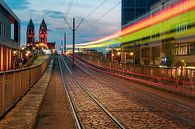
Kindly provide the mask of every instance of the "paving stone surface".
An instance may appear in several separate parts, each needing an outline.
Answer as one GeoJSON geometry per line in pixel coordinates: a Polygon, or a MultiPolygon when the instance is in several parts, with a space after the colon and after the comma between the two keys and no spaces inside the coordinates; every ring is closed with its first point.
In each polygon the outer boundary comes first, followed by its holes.
{"type": "Polygon", "coordinates": [[[76,129],[75,123],[73,118],[72,116],[72,112],[70,108],[66,93],[64,87],[63,82],[61,78],[59,66],[57,59],[56,58],[54,65],[51,77],[46,93],[44,97],[42,107],[41,105],[40,111],[38,116],[38,120],[37,124],[36,129],[76,129]]]}

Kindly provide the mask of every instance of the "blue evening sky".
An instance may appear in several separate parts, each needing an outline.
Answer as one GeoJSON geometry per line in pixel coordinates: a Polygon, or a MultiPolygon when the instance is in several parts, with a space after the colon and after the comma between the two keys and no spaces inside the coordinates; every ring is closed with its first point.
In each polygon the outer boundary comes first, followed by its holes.
{"type": "Polygon", "coordinates": [[[39,40],[38,35],[39,26],[44,16],[44,18],[49,29],[48,36],[48,41],[56,41],[58,48],[59,48],[61,40],[63,39],[63,34],[66,30],[67,36],[68,44],[72,44],[72,33],[68,28],[67,24],[65,23],[63,19],[69,7],[70,1],[72,1],[72,5],[67,18],[67,20],[72,26],[72,17],[76,17],[76,24],[78,24],[83,17],[84,19],[88,15],[104,1],[103,5],[99,8],[82,23],[76,33],[76,42],[79,43],[89,42],[113,33],[114,32],[120,30],[121,20],[121,6],[120,4],[104,17],[100,18],[101,16],[113,8],[116,4],[120,2],[120,0],[5,0],[5,1],[21,20],[21,44],[26,44],[26,28],[30,18],[31,17],[34,23],[36,31],[36,40],[39,40]]]}

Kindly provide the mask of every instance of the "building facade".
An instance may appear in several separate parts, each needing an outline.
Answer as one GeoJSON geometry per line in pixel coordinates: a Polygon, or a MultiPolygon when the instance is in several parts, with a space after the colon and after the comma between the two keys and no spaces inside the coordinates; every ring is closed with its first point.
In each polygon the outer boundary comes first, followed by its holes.
{"type": "Polygon", "coordinates": [[[33,45],[35,46],[37,45],[42,48],[51,50],[52,52],[50,53],[55,53],[56,49],[56,43],[54,42],[48,42],[47,38],[48,40],[48,36],[47,27],[45,20],[43,19],[40,25],[39,30],[39,41],[35,41],[35,27],[32,20],[31,18],[27,27],[26,34],[26,40],[27,46],[33,45]]]}
{"type": "Polygon", "coordinates": [[[150,5],[150,9],[151,13],[155,13],[159,11],[174,5],[177,3],[178,3],[182,0],[160,0],[154,4],[151,6],[150,5]]]}
{"type": "Polygon", "coordinates": [[[122,28],[123,28],[131,21],[132,21],[137,18],[145,14],[150,11],[150,6],[157,2],[158,1],[160,0],[122,0],[122,22],[121,20],[122,28]]]}
{"type": "Polygon", "coordinates": [[[0,71],[9,70],[13,69],[15,65],[15,58],[16,50],[18,50],[20,45],[20,21],[19,19],[14,13],[3,0],[0,0],[0,71]]]}
{"type": "MultiPolygon", "coordinates": [[[[147,65],[158,65],[173,66],[177,66],[178,64],[182,65],[195,66],[195,20],[194,16],[195,12],[194,8],[195,8],[195,0],[188,1],[190,0],[163,0],[154,5],[151,11],[149,16],[143,20],[141,20],[135,24],[138,29],[141,25],[142,28],[128,35],[128,41],[121,44],[122,50],[122,63],[129,63],[147,65]]],[[[128,28],[132,28],[131,24],[128,28]]]]}
{"type": "Polygon", "coordinates": [[[47,41],[48,35],[47,30],[47,26],[44,19],[42,21],[39,28],[39,41],[36,41],[35,43],[35,27],[31,18],[27,27],[26,34],[26,43],[27,45],[36,44],[36,42],[43,43],[46,45],[47,45],[47,41]]]}

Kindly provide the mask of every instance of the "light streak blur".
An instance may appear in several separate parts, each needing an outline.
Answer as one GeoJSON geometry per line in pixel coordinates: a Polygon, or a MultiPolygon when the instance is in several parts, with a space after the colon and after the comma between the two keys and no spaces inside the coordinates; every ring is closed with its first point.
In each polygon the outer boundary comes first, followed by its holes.
{"type": "Polygon", "coordinates": [[[195,34],[195,26],[194,28],[195,22],[195,0],[182,0],[181,2],[167,8],[156,13],[129,26],[120,31],[106,37],[104,37],[98,40],[86,43],[76,45],[77,48],[94,48],[103,47],[116,44],[127,43],[128,46],[137,45],[148,43],[159,40],[172,37],[178,38],[190,36],[195,34]],[[177,33],[177,25],[183,26],[185,22],[186,26],[190,26],[192,27],[187,29],[181,33],[177,33]],[[133,43],[128,43],[130,42],[135,42],[133,43]],[[154,36],[157,35],[159,36],[154,36]]]}

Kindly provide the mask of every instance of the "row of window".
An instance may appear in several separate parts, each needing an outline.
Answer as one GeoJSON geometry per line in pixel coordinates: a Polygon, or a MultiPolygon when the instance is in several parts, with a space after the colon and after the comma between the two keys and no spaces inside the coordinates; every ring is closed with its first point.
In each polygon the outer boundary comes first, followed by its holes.
{"type": "Polygon", "coordinates": [[[149,35],[151,36],[147,38],[154,39],[152,38],[157,38],[162,35],[174,33],[172,32],[176,32],[176,34],[180,34],[186,31],[191,28],[192,28],[192,25],[189,25],[187,21],[176,25],[175,29],[170,30],[166,32],[160,33],[156,33],[153,35],[149,35]]]}
{"type": "Polygon", "coordinates": [[[8,28],[4,25],[0,23],[0,38],[7,39],[9,38],[9,33],[8,28]]]}
{"type": "MultiPolygon", "coordinates": [[[[176,46],[172,48],[171,52],[172,52],[171,54],[175,56],[179,56],[190,55],[194,55],[195,53],[195,43],[191,42],[193,43],[181,43],[174,45],[176,46]]],[[[160,47],[152,47],[152,49],[150,48],[151,47],[145,47],[147,48],[142,48],[141,51],[141,57],[144,58],[150,58],[150,51],[152,50],[152,53],[151,52],[152,56],[159,57],[160,57],[160,47]]]]}
{"type": "Polygon", "coordinates": [[[173,48],[172,53],[172,55],[178,55],[176,56],[183,55],[194,55],[195,53],[195,43],[191,42],[193,43],[188,43],[176,44],[175,48],[173,48]]]}
{"type": "Polygon", "coordinates": [[[147,6],[147,2],[142,0],[124,0],[124,3],[123,3],[125,7],[146,7],[147,6]]]}
{"type": "Polygon", "coordinates": [[[188,28],[188,22],[186,20],[186,22],[176,25],[176,33],[182,33],[182,32],[187,30],[188,28]]]}

